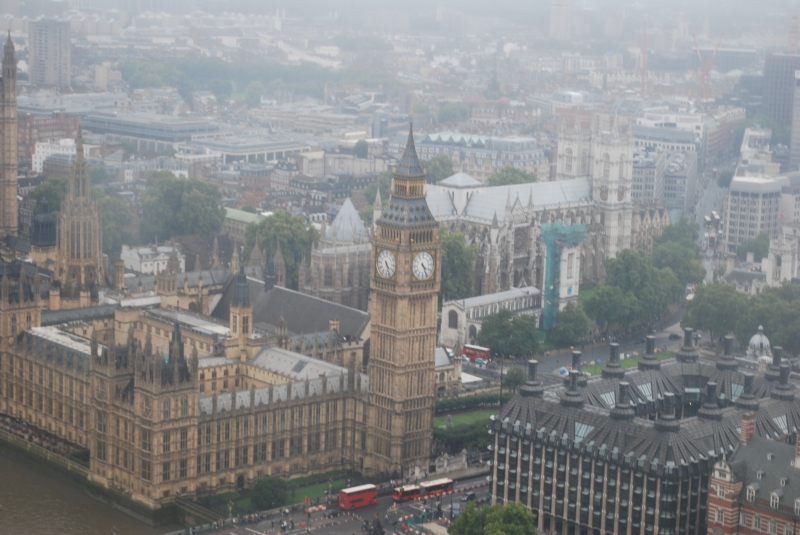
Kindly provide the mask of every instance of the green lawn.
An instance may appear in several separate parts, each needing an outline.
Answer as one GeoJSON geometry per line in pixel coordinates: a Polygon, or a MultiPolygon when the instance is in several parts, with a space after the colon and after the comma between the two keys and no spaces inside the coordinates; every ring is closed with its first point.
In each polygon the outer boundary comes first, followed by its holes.
{"type": "MultiPolygon", "coordinates": [[[[597,365],[587,365],[581,369],[585,372],[589,375],[595,375],[600,374],[607,364],[604,360],[603,364],[597,365]]],[[[620,361],[622,369],[636,367],[641,359],[645,355],[640,355],[635,357],[625,359],[620,361]]],[[[675,358],[675,352],[661,351],[656,353],[657,360],[666,360],[675,358]]]]}
{"type": "MultiPolygon", "coordinates": [[[[486,409],[458,414],[451,415],[452,423],[453,427],[457,427],[463,425],[470,425],[480,421],[488,419],[493,414],[497,414],[498,410],[497,408],[493,409],[486,409]]],[[[438,428],[447,426],[446,425],[447,416],[434,418],[434,427],[438,428]]]]}

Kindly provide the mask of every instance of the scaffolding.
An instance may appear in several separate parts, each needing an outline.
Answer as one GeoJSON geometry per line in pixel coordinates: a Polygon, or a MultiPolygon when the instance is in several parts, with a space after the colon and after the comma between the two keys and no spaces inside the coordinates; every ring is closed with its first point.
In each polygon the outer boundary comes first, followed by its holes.
{"type": "Polygon", "coordinates": [[[571,247],[583,243],[585,239],[586,227],[582,224],[567,225],[561,222],[541,224],[541,240],[545,243],[546,251],[544,282],[542,329],[547,330],[552,328],[559,306],[560,270],[560,261],[561,253],[564,247],[571,247]]]}

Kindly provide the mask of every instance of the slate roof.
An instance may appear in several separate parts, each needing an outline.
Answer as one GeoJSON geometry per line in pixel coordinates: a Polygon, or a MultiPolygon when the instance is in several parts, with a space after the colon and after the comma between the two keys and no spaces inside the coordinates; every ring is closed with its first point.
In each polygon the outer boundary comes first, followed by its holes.
{"type": "Polygon", "coordinates": [[[630,456],[629,460],[661,473],[674,470],[706,474],[723,454],[730,456],[739,444],[742,413],[748,410],[756,410],[756,435],[777,440],[793,434],[800,425],[800,396],[796,395],[795,385],[789,382],[789,364],[780,365],[780,380],[768,380],[765,376],[750,377],[739,371],[732,355],[713,362],[698,359],[693,347],[684,347],[675,361],[662,361],[659,369],[628,369],[622,377],[590,377],[583,387],[552,386],[535,396],[524,388],[502,409],[494,430],[518,433],[539,434],[541,439],[567,444],[578,443],[580,448],[592,449],[593,454],[608,457],[615,454],[620,458],[630,456]],[[660,415],[654,424],[652,417],[663,414],[666,393],[674,394],[677,405],[686,407],[688,402],[703,403],[697,415],[681,418],[675,428],[659,427],[660,415]],[[634,410],[630,420],[613,418],[622,380],[628,383],[627,405],[634,410]],[[747,394],[745,383],[751,381],[753,394],[747,394]]]}
{"type": "Polygon", "coordinates": [[[352,202],[348,196],[345,200],[336,216],[329,227],[326,230],[325,238],[329,240],[348,242],[356,242],[368,236],[368,232],[352,202]]]}
{"type": "MultiPolygon", "coordinates": [[[[253,307],[253,322],[255,327],[272,332],[282,315],[286,322],[288,330],[294,334],[320,332],[327,332],[330,328],[330,320],[339,320],[339,335],[350,337],[360,337],[369,321],[368,313],[284,288],[275,287],[265,292],[263,282],[248,277],[249,297],[253,307]]],[[[225,322],[229,321],[230,305],[236,285],[231,284],[225,290],[219,302],[212,312],[211,316],[225,322]]]]}
{"type": "Polygon", "coordinates": [[[591,201],[592,188],[590,179],[574,179],[570,180],[490,187],[483,188],[473,193],[464,211],[464,215],[491,221],[496,212],[498,218],[498,222],[502,224],[506,215],[506,207],[509,200],[514,203],[518,197],[523,206],[527,206],[530,198],[535,208],[572,203],[587,202],[591,201]]]}
{"type": "Polygon", "coordinates": [[[780,494],[780,504],[794,508],[794,501],[800,497],[800,471],[794,466],[796,446],[757,436],[752,436],[746,444],[742,444],[730,458],[728,463],[736,478],[744,483],[742,491],[745,496],[749,485],[755,490],[755,499],[769,502],[771,494],[776,491],[780,494]],[[781,478],[785,478],[785,485],[781,485],[781,478]]]}
{"type": "Polygon", "coordinates": [[[440,186],[444,186],[452,188],[458,188],[479,187],[484,186],[484,184],[471,176],[463,172],[459,172],[442,180],[438,183],[440,186]]]}
{"type": "Polygon", "coordinates": [[[41,312],[41,326],[47,326],[58,325],[75,321],[89,321],[104,318],[113,318],[118,305],[114,304],[112,305],[104,305],[74,309],[59,310],[55,311],[46,310],[41,312]]]}

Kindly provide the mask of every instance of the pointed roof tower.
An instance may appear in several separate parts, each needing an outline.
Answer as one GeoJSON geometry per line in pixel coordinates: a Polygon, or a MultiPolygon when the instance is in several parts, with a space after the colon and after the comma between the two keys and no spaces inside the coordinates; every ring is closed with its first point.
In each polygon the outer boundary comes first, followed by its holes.
{"type": "Polygon", "coordinates": [[[395,178],[424,178],[424,170],[419,161],[413,136],[413,122],[411,122],[409,128],[409,132],[404,152],[398,165],[394,173],[395,178]]]}
{"type": "Polygon", "coordinates": [[[238,276],[237,274],[235,285],[236,285],[231,306],[236,307],[250,307],[249,289],[243,266],[240,266],[238,276]]]}

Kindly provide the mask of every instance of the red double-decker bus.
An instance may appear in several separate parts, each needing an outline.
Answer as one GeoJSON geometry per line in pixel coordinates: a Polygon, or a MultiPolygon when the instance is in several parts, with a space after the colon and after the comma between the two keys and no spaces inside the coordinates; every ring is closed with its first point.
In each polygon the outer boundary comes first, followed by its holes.
{"type": "Polygon", "coordinates": [[[440,495],[453,490],[454,482],[452,479],[442,478],[444,479],[439,479],[420,483],[420,497],[424,498],[434,496],[440,495]]]}
{"type": "Polygon", "coordinates": [[[470,361],[474,361],[479,358],[481,358],[488,362],[490,359],[490,348],[474,345],[466,344],[462,346],[462,355],[468,357],[470,361]]]}
{"type": "Polygon", "coordinates": [[[377,504],[377,487],[371,483],[359,486],[340,490],[339,495],[339,508],[346,510],[377,504]]]}
{"type": "Polygon", "coordinates": [[[407,485],[394,488],[392,493],[392,497],[395,502],[402,502],[414,500],[418,497],[420,493],[420,489],[418,485],[407,485]]]}

